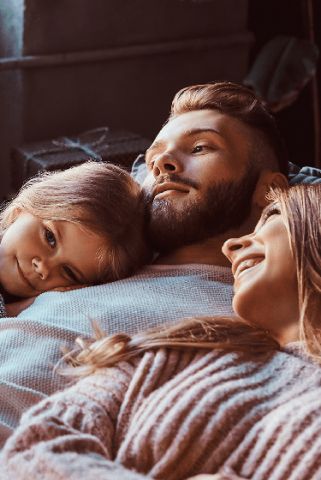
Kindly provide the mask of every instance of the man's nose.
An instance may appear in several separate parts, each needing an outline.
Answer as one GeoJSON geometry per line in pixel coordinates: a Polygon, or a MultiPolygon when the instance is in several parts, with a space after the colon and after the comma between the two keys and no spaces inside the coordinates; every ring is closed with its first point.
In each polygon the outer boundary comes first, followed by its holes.
{"type": "Polygon", "coordinates": [[[153,174],[155,178],[162,174],[169,173],[178,173],[182,170],[181,163],[177,158],[177,157],[173,155],[169,152],[165,152],[158,155],[155,159],[153,166],[153,174]]]}
{"type": "Polygon", "coordinates": [[[246,235],[239,238],[231,238],[225,241],[222,247],[222,251],[225,256],[227,257],[230,262],[233,262],[234,257],[236,253],[237,252],[241,249],[248,247],[251,243],[251,235],[246,235]]]}
{"type": "Polygon", "coordinates": [[[49,275],[50,269],[49,265],[47,261],[39,257],[34,257],[32,260],[32,266],[33,270],[37,273],[42,280],[46,280],[47,279],[49,275]]]}

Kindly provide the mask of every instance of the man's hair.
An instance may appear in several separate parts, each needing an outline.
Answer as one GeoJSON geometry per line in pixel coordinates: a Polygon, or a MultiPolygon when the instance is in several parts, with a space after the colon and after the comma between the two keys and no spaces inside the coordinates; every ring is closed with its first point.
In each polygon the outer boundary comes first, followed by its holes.
{"type": "Polygon", "coordinates": [[[263,168],[269,168],[273,170],[278,170],[282,173],[287,176],[288,172],[288,156],[274,118],[262,101],[257,97],[253,91],[241,85],[230,82],[219,82],[192,86],[184,88],[177,93],[173,100],[169,120],[177,116],[187,112],[206,109],[215,110],[234,118],[248,126],[253,133],[250,147],[251,151],[251,162],[261,170],[263,168]]]}
{"type": "MultiPolygon", "coordinates": [[[[145,217],[144,201],[139,186],[126,171],[115,165],[90,161],[63,171],[45,172],[38,175],[25,183],[15,198],[7,204],[0,214],[0,229],[4,232],[15,220],[19,214],[24,211],[44,220],[59,221],[67,221],[84,227],[106,240],[106,246],[96,256],[101,260],[107,260],[108,269],[101,272],[100,276],[95,283],[111,281],[127,276],[149,259],[149,250],[144,239],[145,217]]],[[[75,238],[75,248],[77,248],[77,238],[75,238]]]]}

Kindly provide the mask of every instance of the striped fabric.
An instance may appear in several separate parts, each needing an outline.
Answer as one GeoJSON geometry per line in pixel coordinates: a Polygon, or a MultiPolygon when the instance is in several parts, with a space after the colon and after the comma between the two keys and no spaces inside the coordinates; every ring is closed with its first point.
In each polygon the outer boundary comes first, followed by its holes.
{"type": "Polygon", "coordinates": [[[1,462],[1,478],[16,480],[64,479],[91,480],[141,480],[147,478],[173,480],[183,480],[202,472],[215,473],[225,466],[241,478],[260,480],[321,480],[321,369],[300,352],[296,345],[292,344],[282,351],[272,354],[263,360],[248,360],[235,353],[191,351],[185,352],[161,349],[155,352],[146,352],[143,356],[82,380],[67,390],[45,400],[24,415],[21,425],[4,449],[1,462]]]}

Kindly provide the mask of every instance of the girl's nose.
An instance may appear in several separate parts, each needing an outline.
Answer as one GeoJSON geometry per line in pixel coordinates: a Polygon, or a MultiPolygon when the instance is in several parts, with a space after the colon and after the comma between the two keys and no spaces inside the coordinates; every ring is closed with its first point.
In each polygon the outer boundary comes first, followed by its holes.
{"type": "Polygon", "coordinates": [[[249,235],[245,235],[245,236],[238,238],[231,238],[225,241],[222,247],[222,251],[225,256],[227,257],[230,262],[233,262],[233,260],[235,253],[236,252],[241,249],[247,247],[251,242],[251,236],[249,235]]]}
{"type": "Polygon", "coordinates": [[[46,280],[48,278],[49,272],[49,267],[46,262],[38,257],[34,257],[32,260],[32,266],[34,271],[39,275],[42,280],[46,280]]]}

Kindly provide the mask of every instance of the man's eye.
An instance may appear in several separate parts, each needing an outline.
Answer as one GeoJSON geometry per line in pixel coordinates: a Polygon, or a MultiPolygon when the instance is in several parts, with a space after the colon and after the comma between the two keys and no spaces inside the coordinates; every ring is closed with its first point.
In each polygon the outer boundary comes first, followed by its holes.
{"type": "Polygon", "coordinates": [[[45,238],[47,242],[51,248],[55,248],[56,244],[56,239],[54,233],[48,228],[46,226],[44,231],[45,233],[45,238]]]}
{"type": "Polygon", "coordinates": [[[207,149],[208,148],[207,145],[197,145],[193,148],[192,153],[200,153],[207,149]]]}
{"type": "Polygon", "coordinates": [[[68,278],[68,279],[74,283],[79,283],[79,281],[76,275],[71,268],[65,265],[63,268],[64,272],[68,278]]]}

